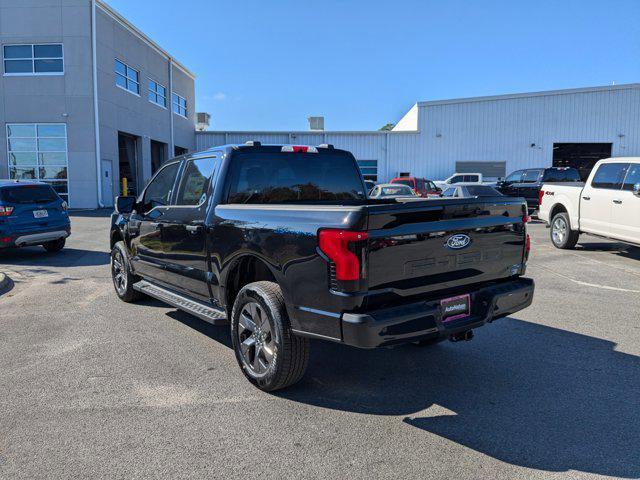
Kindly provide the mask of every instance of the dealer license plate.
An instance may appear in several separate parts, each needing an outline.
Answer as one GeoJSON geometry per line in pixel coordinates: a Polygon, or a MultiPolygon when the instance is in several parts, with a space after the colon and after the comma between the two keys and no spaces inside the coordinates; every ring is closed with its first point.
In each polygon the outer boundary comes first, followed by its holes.
{"type": "Polygon", "coordinates": [[[464,295],[444,299],[440,301],[442,317],[442,322],[447,322],[466,317],[470,315],[471,302],[469,293],[464,295]]]}

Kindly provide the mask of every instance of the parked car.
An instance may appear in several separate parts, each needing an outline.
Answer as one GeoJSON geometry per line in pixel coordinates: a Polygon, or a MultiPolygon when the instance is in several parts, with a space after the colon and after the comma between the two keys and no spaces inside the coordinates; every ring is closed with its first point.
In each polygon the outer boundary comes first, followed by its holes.
{"type": "Polygon", "coordinates": [[[462,183],[448,188],[442,193],[442,197],[464,198],[475,197],[488,197],[503,196],[500,192],[493,187],[488,185],[481,185],[474,183],[469,184],[465,183],[462,183]]]}
{"type": "Polygon", "coordinates": [[[67,210],[67,204],[54,190],[50,185],[33,181],[0,180],[0,249],[7,248],[41,245],[49,252],[56,252],[62,250],[70,233],[70,222],[67,210]]]}
{"type": "Polygon", "coordinates": [[[471,183],[478,184],[495,185],[496,182],[491,182],[485,181],[481,173],[456,173],[442,181],[436,181],[434,182],[437,187],[444,190],[450,186],[453,185],[462,183],[471,184],[471,183]]]}
{"type": "Polygon", "coordinates": [[[111,271],[117,296],[128,303],[146,294],[217,325],[228,321],[237,362],[249,381],[264,390],[278,390],[296,382],[303,376],[309,356],[309,337],[367,348],[414,342],[426,344],[449,338],[454,341],[471,339],[473,329],[527,307],[532,301],[534,281],[524,277],[529,250],[524,201],[505,197],[485,203],[482,199],[435,199],[398,202],[394,199],[368,199],[355,157],[348,152],[328,146],[265,146],[255,141],[245,145],[222,146],[167,162],[155,175],[139,197],[118,197],[110,228],[111,271]]]}
{"type": "Polygon", "coordinates": [[[441,189],[436,186],[433,181],[422,178],[412,177],[396,177],[389,182],[393,184],[401,184],[406,185],[413,189],[418,195],[422,197],[439,196],[441,189]]]}
{"type": "Polygon", "coordinates": [[[370,198],[415,198],[419,195],[410,187],[406,185],[400,184],[381,184],[376,186],[371,190],[370,194],[370,198]]]}
{"type": "Polygon", "coordinates": [[[507,176],[503,181],[498,182],[497,189],[502,193],[508,196],[525,198],[530,212],[537,210],[539,206],[539,194],[541,187],[545,183],[581,182],[579,170],[569,167],[551,167],[549,168],[525,169],[516,171],[507,176]]]}
{"type": "Polygon", "coordinates": [[[562,249],[570,249],[575,246],[581,233],[591,234],[640,246],[640,157],[621,157],[602,160],[596,163],[586,183],[560,184],[544,184],[540,192],[540,207],[538,217],[549,224],[551,240],[555,247],[562,249]]]}

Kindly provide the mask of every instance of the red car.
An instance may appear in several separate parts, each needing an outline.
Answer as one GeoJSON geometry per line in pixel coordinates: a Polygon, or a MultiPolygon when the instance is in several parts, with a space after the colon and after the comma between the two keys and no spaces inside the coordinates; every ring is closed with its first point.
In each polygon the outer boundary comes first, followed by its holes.
{"type": "Polygon", "coordinates": [[[423,178],[409,177],[398,177],[393,179],[392,179],[390,183],[395,183],[407,185],[411,187],[416,193],[422,197],[437,196],[441,193],[441,189],[436,186],[432,181],[423,178]]]}

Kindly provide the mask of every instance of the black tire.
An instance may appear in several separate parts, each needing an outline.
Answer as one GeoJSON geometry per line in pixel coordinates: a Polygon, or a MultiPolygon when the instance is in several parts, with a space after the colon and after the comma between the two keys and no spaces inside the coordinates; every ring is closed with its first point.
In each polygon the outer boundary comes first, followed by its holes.
{"type": "Polygon", "coordinates": [[[42,245],[47,252],[52,253],[58,252],[63,249],[66,243],[66,239],[65,238],[61,238],[56,240],[50,241],[42,245]]]}
{"type": "Polygon", "coordinates": [[[111,252],[111,273],[115,291],[119,298],[123,301],[129,303],[143,298],[143,294],[133,289],[133,284],[141,279],[132,273],[127,251],[123,242],[119,241],[114,246],[111,252]]]}
{"type": "Polygon", "coordinates": [[[556,248],[563,249],[573,249],[578,241],[579,237],[579,232],[571,229],[571,225],[569,217],[566,212],[561,212],[556,214],[551,221],[550,228],[550,237],[553,244],[556,248]]]}
{"type": "Polygon", "coordinates": [[[244,286],[238,294],[234,303],[231,316],[231,333],[234,350],[239,366],[248,380],[263,391],[274,391],[293,385],[302,378],[308,365],[309,353],[309,339],[292,334],[282,292],[278,284],[266,281],[260,281],[244,286]]]}

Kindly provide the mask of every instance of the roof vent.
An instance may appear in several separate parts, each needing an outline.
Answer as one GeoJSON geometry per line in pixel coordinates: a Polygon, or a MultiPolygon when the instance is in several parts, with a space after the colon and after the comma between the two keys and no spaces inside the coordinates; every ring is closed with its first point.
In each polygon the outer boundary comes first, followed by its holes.
{"type": "Polygon", "coordinates": [[[196,113],[196,130],[199,131],[204,131],[209,127],[210,123],[210,114],[209,114],[205,112],[200,112],[196,113]]]}
{"type": "Polygon", "coordinates": [[[309,130],[314,131],[323,131],[324,129],[324,117],[322,116],[310,116],[312,117],[308,117],[309,126],[309,130]]]}

